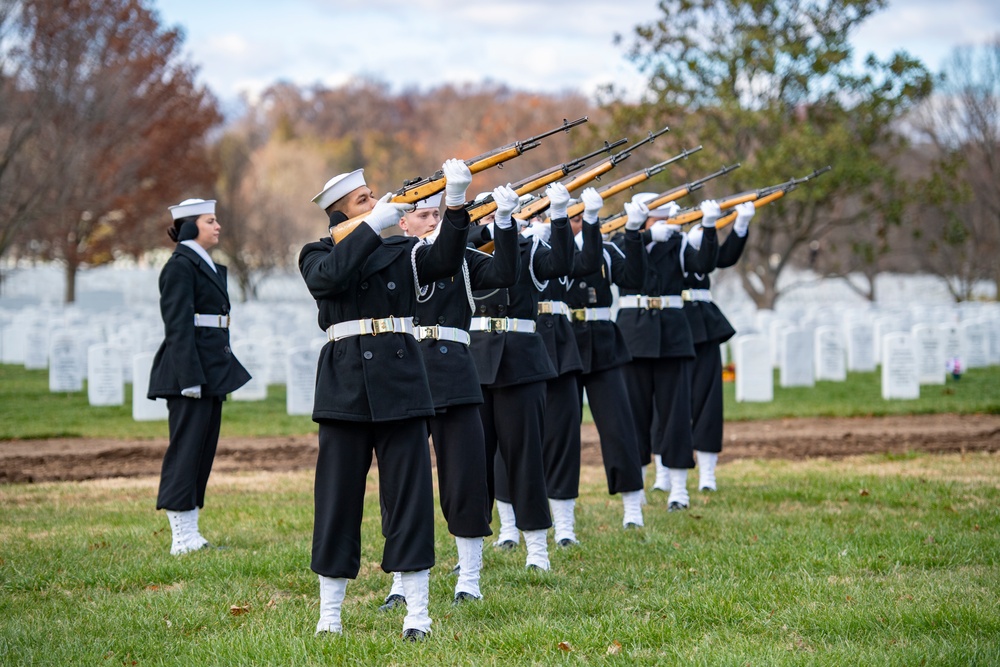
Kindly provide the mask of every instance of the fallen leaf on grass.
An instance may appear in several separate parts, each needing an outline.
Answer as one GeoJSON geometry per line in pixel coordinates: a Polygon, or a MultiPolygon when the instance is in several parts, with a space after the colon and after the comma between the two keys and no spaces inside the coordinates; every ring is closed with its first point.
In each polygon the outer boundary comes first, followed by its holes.
{"type": "MultiPolygon", "coordinates": [[[[975,532],[979,532],[981,529],[981,528],[979,524],[975,524],[973,529],[974,529],[975,532]]],[[[2,564],[1,562],[0,564],[2,564]]]]}
{"type": "Polygon", "coordinates": [[[561,651],[568,652],[572,652],[573,648],[571,646],[568,642],[563,641],[558,643],[558,647],[561,651]]]}
{"type": "Polygon", "coordinates": [[[617,655],[621,653],[622,646],[619,642],[615,641],[610,645],[608,647],[606,653],[609,655],[617,655]]]}
{"type": "Polygon", "coordinates": [[[243,606],[236,605],[232,605],[229,610],[231,615],[237,616],[249,613],[250,609],[250,605],[241,605],[243,606]]]}
{"type": "Polygon", "coordinates": [[[928,535],[928,536],[925,541],[926,544],[934,544],[935,542],[933,535],[928,535]]]}
{"type": "Polygon", "coordinates": [[[266,605],[266,608],[271,608],[275,607],[277,603],[275,598],[272,597],[266,605]]]}
{"type": "Polygon", "coordinates": [[[861,489],[860,491],[860,495],[863,496],[869,496],[870,494],[870,492],[866,489],[861,489]]]}

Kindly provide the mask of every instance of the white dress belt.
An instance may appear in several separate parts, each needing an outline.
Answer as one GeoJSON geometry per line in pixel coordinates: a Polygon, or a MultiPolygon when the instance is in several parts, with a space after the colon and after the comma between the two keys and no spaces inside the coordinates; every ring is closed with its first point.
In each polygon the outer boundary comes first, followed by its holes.
{"type": "Polygon", "coordinates": [[[611,307],[598,307],[596,308],[591,308],[573,309],[571,312],[571,319],[574,321],[611,321],[611,307]]]}
{"type": "Polygon", "coordinates": [[[660,310],[666,308],[683,309],[683,298],[679,295],[651,296],[641,295],[619,296],[619,308],[636,308],[660,310]]]}
{"type": "Polygon", "coordinates": [[[467,346],[471,343],[471,337],[468,331],[458,328],[435,325],[433,326],[414,326],[414,335],[418,341],[421,341],[430,339],[448,341],[461,343],[467,346]]]}
{"type": "Polygon", "coordinates": [[[226,314],[196,314],[194,316],[194,327],[201,327],[224,328],[229,328],[230,322],[230,315],[226,314]]]}
{"type": "Polygon", "coordinates": [[[569,317],[571,308],[565,303],[560,301],[540,301],[538,304],[538,314],[557,314],[569,317]]]}
{"type": "Polygon", "coordinates": [[[686,301],[691,301],[712,302],[712,297],[709,289],[690,289],[682,291],[682,298],[686,301]]]}
{"type": "Polygon", "coordinates": [[[534,320],[510,318],[473,317],[471,321],[470,331],[495,332],[495,333],[508,332],[521,332],[534,333],[536,330],[536,323],[534,320]]]}
{"type": "Polygon", "coordinates": [[[328,327],[327,332],[329,341],[334,341],[353,336],[364,335],[377,335],[385,333],[403,333],[414,335],[414,328],[412,322],[412,317],[397,317],[391,316],[386,318],[368,318],[337,323],[328,327]]]}

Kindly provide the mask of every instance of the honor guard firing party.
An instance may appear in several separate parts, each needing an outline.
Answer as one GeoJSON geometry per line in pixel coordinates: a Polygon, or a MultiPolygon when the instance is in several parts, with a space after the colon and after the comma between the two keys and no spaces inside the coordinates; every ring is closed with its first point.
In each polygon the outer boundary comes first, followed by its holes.
{"type": "MultiPolygon", "coordinates": [[[[422,642],[432,633],[429,576],[437,558],[455,559],[453,605],[473,605],[492,592],[480,583],[484,547],[524,560],[524,568],[542,573],[551,570],[550,549],[586,549],[587,534],[577,530],[575,512],[581,474],[581,420],[586,405],[598,430],[608,495],[620,497],[620,531],[643,531],[645,512],[684,512],[690,505],[688,472],[695,472],[697,493],[719,493],[716,465],[723,443],[722,344],[736,333],[711,295],[711,274],[738,261],[758,210],[829,169],[719,200],[677,203],[707,182],[739,167],[735,164],[664,192],[641,191],[644,182],[700,149],[699,145],[599,186],[598,179],[634,154],[647,153],[668,127],[611,143],[515,183],[469,196],[475,174],[515,159],[555,134],[566,133],[588,121],[585,116],[468,159],[447,158],[433,176],[408,181],[397,192],[373,193],[361,164],[324,182],[313,200],[322,237],[302,248],[297,258],[302,280],[316,304],[316,321],[325,336],[315,367],[311,414],[318,427],[311,568],[319,578],[317,634],[346,632],[341,613],[348,585],[361,568],[363,510],[369,469],[377,463],[386,592],[378,611],[402,614],[402,638],[422,642]],[[456,551],[435,554],[434,468],[441,510],[456,551]],[[610,210],[605,201],[620,193],[632,193],[622,210],[610,210]]],[[[148,398],[167,398],[170,432],[157,505],[169,517],[174,555],[212,547],[197,526],[219,434],[223,399],[252,379],[230,349],[226,270],[206,253],[220,238],[213,201],[186,200],[170,208],[177,248],[160,276],[160,299],[166,337],[152,364],[148,398]]]]}

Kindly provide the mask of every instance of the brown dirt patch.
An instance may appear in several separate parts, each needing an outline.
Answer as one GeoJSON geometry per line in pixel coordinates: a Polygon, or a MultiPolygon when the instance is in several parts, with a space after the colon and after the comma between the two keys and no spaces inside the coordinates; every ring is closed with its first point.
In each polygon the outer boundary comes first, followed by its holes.
{"type": "MultiPolygon", "coordinates": [[[[1000,415],[940,415],[867,418],[815,418],[726,423],[722,461],[744,458],[788,458],[823,457],[834,458],[871,453],[1000,451],[1000,415]]],[[[0,483],[26,483],[48,481],[73,481],[102,478],[158,475],[166,444],[165,440],[52,439],[0,442],[0,483]]],[[[318,444],[314,435],[286,437],[221,439],[214,466],[215,471],[285,471],[313,468],[318,444]]],[[[584,425],[582,461],[584,465],[601,465],[601,457],[596,429],[591,425],[584,425]]]]}

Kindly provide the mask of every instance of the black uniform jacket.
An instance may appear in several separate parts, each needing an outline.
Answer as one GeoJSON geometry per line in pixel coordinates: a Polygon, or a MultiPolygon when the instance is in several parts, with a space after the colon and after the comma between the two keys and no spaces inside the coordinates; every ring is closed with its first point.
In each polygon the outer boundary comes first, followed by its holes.
{"type": "MultiPolygon", "coordinates": [[[[551,360],[559,375],[583,370],[584,366],[572,327],[566,314],[538,314],[537,322],[538,330],[542,337],[551,360]]],[[[542,301],[554,301],[567,303],[567,286],[574,280],[598,270],[602,261],[600,224],[584,224],[581,233],[583,237],[583,251],[574,249],[572,267],[568,275],[551,280],[540,297],[542,301]]]]}
{"type": "MultiPolygon", "coordinates": [[[[550,280],[566,274],[572,266],[572,236],[567,217],[552,221],[551,245],[538,243],[519,235],[520,262],[517,281],[511,287],[477,293],[475,317],[512,318],[536,320],[540,293],[532,279],[532,272],[538,281],[550,280]]],[[[494,389],[556,378],[557,373],[547,352],[541,334],[536,333],[472,332],[471,348],[481,383],[494,389]]]]}
{"type": "Polygon", "coordinates": [[[252,378],[231,352],[228,328],[194,327],[194,314],[228,315],[231,307],[228,295],[226,266],[216,264],[217,273],[191,248],[179,243],[159,275],[160,307],[165,329],[165,338],[154,358],[147,395],[149,399],[181,396],[182,389],[201,385],[203,396],[223,396],[238,389],[252,378]]]}
{"type": "MultiPolygon", "coordinates": [[[[609,242],[603,244],[598,236],[601,264],[595,272],[567,282],[567,302],[571,309],[610,307],[614,304],[613,283],[624,289],[638,289],[642,287],[645,274],[646,254],[639,231],[631,230],[622,235],[624,250],[609,242]]],[[[612,321],[573,321],[573,330],[584,366],[584,374],[602,371],[617,367],[631,361],[631,355],[619,327],[612,321]]]]}
{"type": "MultiPolygon", "coordinates": [[[[693,340],[690,328],[682,309],[666,308],[661,310],[636,308],[620,308],[616,320],[624,336],[633,358],[694,358],[693,340]]],[[[622,289],[621,295],[643,294],[652,297],[661,296],[680,296],[684,286],[684,278],[680,260],[683,238],[681,234],[673,234],[665,243],[647,243],[647,267],[642,290],[622,289]]],[[[705,228],[700,251],[688,246],[683,249],[685,265],[688,271],[707,273],[715,268],[718,252],[717,234],[714,228],[705,228]]]]}
{"type": "MultiPolygon", "coordinates": [[[[329,342],[322,348],[318,363],[313,416],[314,421],[329,419],[369,422],[379,422],[434,415],[434,409],[427,377],[418,343],[413,336],[403,333],[383,333],[376,335],[352,336],[329,342]]],[[[418,240],[412,237],[395,236],[384,239],[366,224],[362,224],[336,245],[330,237],[305,245],[299,256],[299,269],[318,307],[318,324],[323,331],[333,324],[366,318],[411,317],[417,312],[411,252],[418,240]]],[[[441,231],[435,243],[418,247],[415,256],[416,270],[421,283],[450,277],[461,269],[469,219],[467,212],[448,209],[441,224],[441,231]]]]}
{"type": "MultiPolygon", "coordinates": [[[[726,342],[736,334],[735,330],[719,308],[714,302],[690,301],[684,303],[684,312],[687,317],[692,333],[694,343],[698,344],[710,341],[726,342]]],[[[716,268],[727,268],[735,265],[742,253],[747,241],[746,236],[740,237],[731,230],[726,239],[720,246],[716,268]]],[[[688,271],[685,276],[685,289],[710,289],[711,284],[710,273],[705,274],[688,271]]]]}
{"type": "MultiPolygon", "coordinates": [[[[455,405],[483,403],[479,377],[472,354],[467,346],[459,342],[428,339],[420,342],[435,408],[440,409],[455,405]]],[[[508,287],[516,281],[519,267],[518,232],[512,225],[509,229],[496,229],[495,248],[492,256],[474,249],[466,250],[466,261],[471,289],[482,290],[508,287]]],[[[433,282],[427,287],[431,291],[425,301],[418,303],[414,324],[422,326],[438,325],[468,330],[472,314],[463,273],[433,282]]]]}

